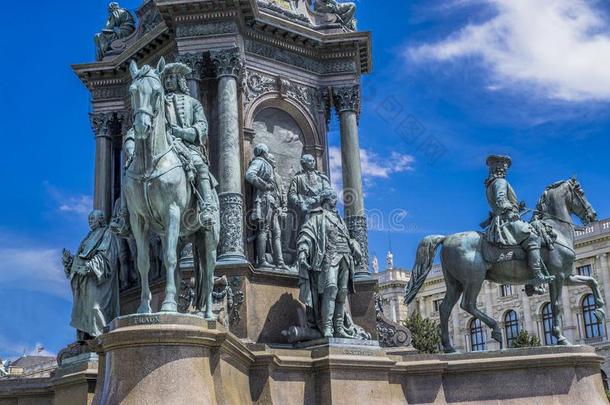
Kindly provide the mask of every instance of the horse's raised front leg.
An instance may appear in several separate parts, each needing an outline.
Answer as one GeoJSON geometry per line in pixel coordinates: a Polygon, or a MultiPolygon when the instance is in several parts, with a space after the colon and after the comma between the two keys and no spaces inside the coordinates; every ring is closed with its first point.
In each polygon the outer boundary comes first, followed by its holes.
{"type": "Polygon", "coordinates": [[[597,318],[600,322],[604,322],[605,318],[605,303],[602,295],[597,281],[595,278],[588,276],[584,276],[571,274],[566,280],[565,284],[570,286],[574,286],[587,285],[591,290],[595,300],[596,307],[595,314],[597,318]]]}
{"type": "Polygon", "coordinates": [[[148,224],[136,214],[130,212],[130,222],[134,238],[136,242],[137,267],[140,275],[141,287],[141,301],[139,306],[137,312],[141,314],[147,314],[152,312],[150,304],[152,296],[149,286],[150,254],[150,248],[148,236],[148,224]]]}
{"type": "Polygon", "coordinates": [[[456,351],[452,345],[450,340],[449,329],[449,320],[452,310],[462,293],[463,289],[460,283],[448,274],[445,275],[445,280],[447,288],[446,294],[439,309],[440,315],[441,338],[443,347],[445,353],[453,353],[456,351]]]}
{"type": "Polygon", "coordinates": [[[500,343],[502,346],[502,333],[496,320],[486,314],[477,308],[477,298],[483,284],[483,280],[473,280],[464,286],[464,292],[460,306],[464,310],[487,325],[492,331],[491,335],[493,339],[500,343]]]}
{"type": "Polygon", "coordinates": [[[557,345],[572,345],[569,341],[562,333],[561,322],[562,324],[562,307],[561,302],[563,286],[563,280],[561,277],[557,277],[554,281],[551,282],[549,287],[550,299],[553,318],[553,323],[552,334],[557,340],[557,345]]]}
{"type": "Polygon", "coordinates": [[[172,203],[169,208],[166,225],[166,233],[163,245],[164,251],[164,263],[166,271],[166,280],[165,297],[161,309],[162,312],[177,312],[176,291],[176,283],[175,274],[177,263],[177,247],[179,239],[181,214],[180,210],[176,204],[172,203]]]}

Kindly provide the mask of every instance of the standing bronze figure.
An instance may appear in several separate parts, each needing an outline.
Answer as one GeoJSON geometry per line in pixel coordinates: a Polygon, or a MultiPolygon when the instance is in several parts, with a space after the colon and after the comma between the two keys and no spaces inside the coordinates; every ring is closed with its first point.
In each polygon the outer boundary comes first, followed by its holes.
{"type": "MultiPolygon", "coordinates": [[[[477,298],[485,280],[501,284],[520,285],[532,282],[532,259],[527,257],[529,252],[519,245],[507,246],[492,245],[487,241],[490,236],[512,242],[523,242],[524,234],[552,232],[557,236],[552,238],[544,237],[545,243],[541,252],[541,263],[552,277],[543,278],[550,281],[550,294],[553,317],[553,335],[561,346],[570,344],[561,329],[561,298],[563,285],[586,285],[592,290],[596,305],[596,316],[601,320],[605,318],[604,303],[597,282],[593,277],[573,275],[575,259],[574,242],[574,227],[571,215],[576,215],[586,224],[596,220],[597,214],[588,201],[580,184],[575,178],[557,182],[547,187],[538,202],[531,229],[526,223],[518,223],[515,209],[516,199],[508,184],[497,180],[489,182],[488,191],[494,212],[487,234],[479,232],[464,232],[447,236],[435,235],[425,237],[419,244],[411,279],[405,290],[405,303],[412,302],[425,280],[433,265],[436,249],[442,245],[441,260],[447,291],[440,308],[441,337],[445,352],[455,352],[450,340],[448,323],[453,307],[461,296],[461,308],[487,325],[492,331],[492,338],[502,343],[502,334],[498,322],[477,308],[477,298]],[[514,228],[521,232],[516,240],[512,234],[505,232],[505,228],[514,228]]],[[[506,167],[509,160],[493,157],[492,159],[506,167]]]]}
{"type": "Polygon", "coordinates": [[[307,322],[313,329],[317,329],[323,337],[355,338],[358,334],[347,309],[348,293],[354,293],[354,267],[362,258],[360,248],[357,242],[351,238],[345,224],[336,210],[336,194],[331,190],[325,190],[320,196],[321,207],[312,211],[310,217],[302,227],[297,245],[300,282],[300,300],[307,308],[307,322]]]}
{"type": "Polygon", "coordinates": [[[74,256],[66,249],[63,253],[63,263],[66,275],[70,281],[73,297],[71,324],[77,331],[77,341],[89,340],[101,335],[105,326],[115,318],[119,316],[119,252],[116,238],[108,228],[102,211],[94,210],[88,217],[90,231],[81,243],[77,252],[74,256]]]}
{"type": "Polygon", "coordinates": [[[315,158],[312,155],[306,154],[301,157],[302,170],[293,177],[288,193],[288,200],[292,207],[298,213],[298,229],[304,223],[310,210],[315,209],[320,207],[320,196],[323,191],[331,189],[330,181],[327,176],[317,170],[315,158]]]}
{"type": "Polygon", "coordinates": [[[282,251],[281,236],[281,221],[286,217],[286,201],[281,183],[276,175],[274,158],[269,152],[267,145],[260,144],[254,147],[254,158],[251,162],[245,175],[245,180],[254,187],[253,204],[251,218],[257,228],[255,249],[257,267],[270,267],[266,257],[268,249],[269,235],[271,238],[271,248],[275,266],[286,269],[282,251]]]}

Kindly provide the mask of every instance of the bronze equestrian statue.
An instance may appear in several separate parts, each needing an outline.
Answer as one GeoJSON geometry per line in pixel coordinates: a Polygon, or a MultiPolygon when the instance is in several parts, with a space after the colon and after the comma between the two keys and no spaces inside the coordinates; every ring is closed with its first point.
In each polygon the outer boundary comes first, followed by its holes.
{"type": "Polygon", "coordinates": [[[518,204],[514,192],[503,176],[511,161],[506,157],[491,156],[488,160],[491,173],[486,183],[488,197],[492,210],[485,233],[470,231],[446,236],[442,235],[427,236],[419,244],[412,276],[405,290],[405,304],[412,302],[423,284],[432,267],[437,248],[442,245],[441,254],[442,269],[447,290],[440,308],[440,321],[442,342],[445,352],[450,353],[455,351],[450,342],[448,323],[453,307],[461,297],[461,308],[492,329],[492,338],[502,343],[502,334],[498,322],[477,308],[477,298],[485,280],[507,285],[517,285],[530,284],[540,286],[548,282],[553,316],[553,335],[560,346],[571,344],[561,331],[561,296],[564,285],[586,285],[591,289],[595,299],[597,317],[601,320],[605,318],[604,302],[596,281],[593,277],[573,275],[575,259],[573,213],[585,224],[595,221],[597,214],[588,201],[579,182],[573,178],[554,183],[547,187],[539,200],[531,224],[520,220],[519,212],[525,207],[518,204]],[[535,247],[542,245],[540,250],[535,247]]]}

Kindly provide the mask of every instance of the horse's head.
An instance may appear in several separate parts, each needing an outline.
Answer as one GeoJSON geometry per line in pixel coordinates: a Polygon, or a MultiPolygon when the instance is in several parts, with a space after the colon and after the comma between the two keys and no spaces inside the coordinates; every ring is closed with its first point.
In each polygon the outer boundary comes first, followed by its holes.
{"type": "Polygon", "coordinates": [[[557,182],[548,186],[539,201],[537,207],[537,211],[543,215],[565,222],[571,222],[570,214],[574,214],[586,225],[597,220],[597,214],[587,199],[581,185],[575,178],[557,182]]]}
{"type": "Polygon", "coordinates": [[[582,221],[585,226],[597,220],[597,214],[587,199],[582,187],[575,177],[574,177],[567,181],[571,193],[570,200],[570,211],[578,217],[582,221]]]}
{"type": "Polygon", "coordinates": [[[165,61],[162,57],[156,69],[146,65],[139,69],[135,61],[131,61],[130,66],[130,71],[133,81],[129,89],[131,97],[132,110],[134,115],[134,129],[136,139],[146,139],[149,135],[154,124],[162,108],[164,89],[160,78],[165,66],[165,61]]]}

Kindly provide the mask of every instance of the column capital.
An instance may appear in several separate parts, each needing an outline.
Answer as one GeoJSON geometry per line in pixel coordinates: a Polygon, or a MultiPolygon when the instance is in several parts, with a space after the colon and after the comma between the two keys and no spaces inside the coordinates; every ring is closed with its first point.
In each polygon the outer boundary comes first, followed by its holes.
{"type": "Polygon", "coordinates": [[[92,129],[94,133],[94,138],[111,138],[111,123],[115,116],[115,112],[102,112],[98,113],[89,113],[92,129]]]}
{"type": "Polygon", "coordinates": [[[177,63],[181,63],[187,66],[191,69],[191,73],[187,76],[187,80],[200,80],[203,75],[205,68],[203,53],[186,53],[177,55],[175,59],[177,63]]]}
{"type": "Polygon", "coordinates": [[[344,112],[354,112],[359,113],[360,107],[360,85],[354,85],[352,86],[334,87],[332,92],[333,94],[333,100],[338,115],[344,112]]]}
{"type": "Polygon", "coordinates": [[[214,50],[210,52],[211,59],[216,76],[219,78],[226,76],[237,78],[241,75],[244,66],[244,62],[238,47],[231,48],[214,50]]]}

